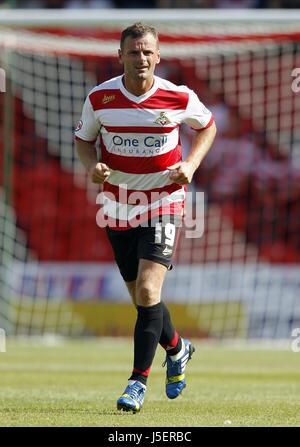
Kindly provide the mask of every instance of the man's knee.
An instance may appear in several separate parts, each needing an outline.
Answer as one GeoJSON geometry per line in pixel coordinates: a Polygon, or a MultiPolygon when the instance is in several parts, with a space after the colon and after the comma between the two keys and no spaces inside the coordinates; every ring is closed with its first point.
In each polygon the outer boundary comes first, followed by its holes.
{"type": "Polygon", "coordinates": [[[160,302],[160,290],[157,289],[156,285],[149,281],[145,281],[141,282],[138,282],[136,292],[137,304],[143,306],[147,307],[152,306],[160,302]]]}
{"type": "Polygon", "coordinates": [[[126,285],[131,298],[134,305],[135,306],[137,305],[136,292],[136,281],[132,281],[130,282],[126,282],[126,285]]]}

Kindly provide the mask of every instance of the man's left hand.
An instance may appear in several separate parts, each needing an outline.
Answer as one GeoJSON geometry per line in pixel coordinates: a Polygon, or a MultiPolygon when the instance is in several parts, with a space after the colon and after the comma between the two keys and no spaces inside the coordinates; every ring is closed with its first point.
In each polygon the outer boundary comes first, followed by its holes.
{"type": "Polygon", "coordinates": [[[181,161],[183,162],[178,162],[171,166],[167,167],[167,169],[171,171],[170,174],[169,178],[175,182],[173,183],[177,183],[182,185],[191,183],[193,175],[195,171],[195,167],[191,162],[181,161]]]}

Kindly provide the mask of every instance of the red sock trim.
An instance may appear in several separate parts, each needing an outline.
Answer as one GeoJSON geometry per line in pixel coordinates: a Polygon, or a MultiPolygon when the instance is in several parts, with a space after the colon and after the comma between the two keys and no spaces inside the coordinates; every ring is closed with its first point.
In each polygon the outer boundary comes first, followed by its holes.
{"type": "Polygon", "coordinates": [[[179,337],[178,332],[177,334],[176,330],[173,338],[169,344],[170,347],[175,348],[177,345],[179,337]]]}
{"type": "Polygon", "coordinates": [[[177,332],[175,330],[175,333],[173,338],[167,345],[163,345],[162,343],[162,347],[166,350],[169,350],[175,348],[177,345],[179,338],[179,336],[177,332]]]}
{"type": "Polygon", "coordinates": [[[146,377],[148,377],[148,376],[150,372],[150,367],[144,371],[140,370],[136,368],[133,369],[133,373],[137,373],[142,375],[146,377]]]}

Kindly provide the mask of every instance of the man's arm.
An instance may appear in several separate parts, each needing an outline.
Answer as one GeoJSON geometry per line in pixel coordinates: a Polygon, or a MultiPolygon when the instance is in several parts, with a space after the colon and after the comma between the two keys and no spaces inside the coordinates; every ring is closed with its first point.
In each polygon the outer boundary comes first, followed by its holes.
{"type": "Polygon", "coordinates": [[[196,131],[192,141],[192,145],[186,160],[177,163],[167,168],[172,171],[170,177],[175,183],[182,184],[186,184],[191,183],[194,173],[208,152],[211,147],[215,137],[216,133],[216,126],[214,122],[209,128],[200,131],[196,131]]]}
{"type": "Polygon", "coordinates": [[[76,139],[75,142],[75,147],[80,160],[83,165],[86,169],[90,178],[93,183],[101,184],[109,177],[110,173],[109,167],[106,164],[98,162],[96,149],[94,143],[87,142],[82,140],[76,139]]]}

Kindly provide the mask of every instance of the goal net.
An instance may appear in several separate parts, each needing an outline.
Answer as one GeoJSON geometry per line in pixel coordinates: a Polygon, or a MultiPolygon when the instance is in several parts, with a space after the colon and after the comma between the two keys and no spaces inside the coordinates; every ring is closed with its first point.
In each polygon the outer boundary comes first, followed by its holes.
{"type": "MultiPolygon", "coordinates": [[[[293,329],[300,326],[300,79],[300,48],[299,15],[248,12],[246,16],[228,12],[220,19],[210,11],[143,12],[143,20],[156,26],[160,35],[162,60],[156,74],[178,84],[187,84],[213,113],[218,129],[218,134],[212,148],[195,175],[190,190],[196,192],[203,191],[205,200],[204,231],[202,237],[187,237],[183,227],[174,262],[174,269],[167,274],[162,297],[172,307],[176,326],[190,335],[215,338],[290,338],[293,329]]],[[[129,298],[113,260],[113,255],[103,230],[96,225],[98,187],[90,183],[74,152],[73,133],[80,116],[84,99],[92,87],[123,72],[116,57],[121,29],[141,19],[138,12],[91,12],[81,15],[73,11],[60,11],[59,17],[52,12],[37,11],[20,19],[16,11],[0,21],[0,60],[6,76],[6,92],[1,93],[0,153],[0,327],[13,334],[124,334],[132,329],[115,316],[116,308],[130,319],[129,298]]],[[[185,126],[181,132],[184,156],[188,151],[193,132],[185,126]]]]}

